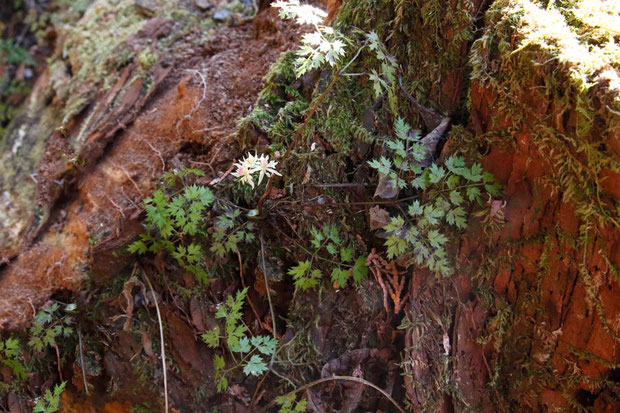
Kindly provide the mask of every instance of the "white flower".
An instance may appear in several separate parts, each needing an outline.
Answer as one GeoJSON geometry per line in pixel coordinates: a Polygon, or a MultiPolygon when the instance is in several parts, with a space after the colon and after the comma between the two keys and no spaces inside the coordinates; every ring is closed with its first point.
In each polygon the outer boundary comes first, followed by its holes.
{"type": "Polygon", "coordinates": [[[268,155],[262,155],[258,159],[257,166],[257,170],[260,172],[259,177],[258,184],[260,184],[265,175],[266,176],[269,177],[274,174],[280,176],[282,175],[275,169],[277,162],[275,161],[270,161],[268,155]]]}
{"type": "Polygon", "coordinates": [[[259,173],[258,184],[260,184],[265,176],[270,178],[273,174],[280,176],[282,175],[275,169],[278,162],[269,160],[269,155],[262,155],[260,156],[249,154],[241,161],[234,164],[237,169],[231,174],[238,178],[240,182],[249,184],[253,189],[255,185],[253,176],[257,172],[259,173]]]}
{"type": "Polygon", "coordinates": [[[248,184],[253,188],[254,188],[254,182],[252,176],[253,171],[248,168],[244,165],[244,162],[240,163],[235,163],[236,168],[237,167],[236,171],[232,173],[232,175],[238,178],[242,182],[244,182],[248,184]]]}

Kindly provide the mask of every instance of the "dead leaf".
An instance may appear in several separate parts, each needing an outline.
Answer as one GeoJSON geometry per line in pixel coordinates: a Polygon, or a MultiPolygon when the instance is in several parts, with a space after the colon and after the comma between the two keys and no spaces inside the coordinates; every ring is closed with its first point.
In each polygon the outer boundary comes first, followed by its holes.
{"type": "Polygon", "coordinates": [[[398,194],[399,190],[394,184],[393,180],[387,175],[380,174],[377,186],[374,197],[378,197],[384,199],[389,199],[394,198],[398,194]]]}
{"type": "Polygon", "coordinates": [[[203,321],[203,312],[199,301],[195,299],[190,299],[190,307],[191,321],[194,326],[199,331],[206,331],[207,329],[203,321]]]}
{"type": "Polygon", "coordinates": [[[377,205],[369,209],[369,224],[371,230],[381,229],[390,222],[390,217],[389,212],[382,208],[377,205]]]}
{"type": "Polygon", "coordinates": [[[146,333],[141,329],[139,331],[141,336],[141,340],[144,352],[152,359],[156,358],[155,357],[152,346],[152,342],[146,333]]]}
{"type": "Polygon", "coordinates": [[[144,284],[140,281],[133,275],[129,280],[125,282],[123,289],[123,295],[126,300],[127,306],[124,310],[125,314],[127,317],[123,327],[123,331],[129,331],[133,313],[134,307],[134,299],[132,291],[134,286],[138,286],[142,289],[142,293],[145,294],[146,290],[144,284]]]}

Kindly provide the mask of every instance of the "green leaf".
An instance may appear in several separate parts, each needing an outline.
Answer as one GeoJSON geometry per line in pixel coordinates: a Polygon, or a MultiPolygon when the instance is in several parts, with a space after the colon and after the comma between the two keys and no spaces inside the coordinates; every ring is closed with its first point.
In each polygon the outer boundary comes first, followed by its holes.
{"type": "MultiPolygon", "coordinates": [[[[229,340],[229,344],[230,350],[236,353],[248,353],[251,349],[250,341],[249,340],[247,336],[243,336],[237,340],[229,340]]],[[[244,327],[243,330],[245,330],[245,326],[237,326],[240,327],[244,327]]]]}
{"type": "Polygon", "coordinates": [[[426,205],[424,208],[424,217],[428,222],[431,225],[436,225],[439,223],[439,219],[444,215],[444,211],[443,210],[432,205],[426,205]]]}
{"type": "Polygon", "coordinates": [[[399,237],[397,236],[391,236],[386,239],[384,244],[387,248],[387,253],[388,259],[393,259],[391,258],[397,257],[403,254],[407,249],[407,242],[399,237]]]}
{"type": "Polygon", "coordinates": [[[217,372],[221,370],[225,367],[225,362],[222,356],[218,355],[215,355],[213,361],[214,366],[214,370],[217,372]]]}
{"type": "Polygon", "coordinates": [[[421,205],[419,200],[415,200],[409,207],[408,209],[408,213],[413,217],[423,214],[424,211],[421,205]]]}
{"type": "Polygon", "coordinates": [[[252,375],[257,376],[263,373],[268,370],[267,364],[263,360],[260,356],[255,354],[250,359],[244,367],[243,371],[247,376],[252,375]]]}
{"type": "Polygon", "coordinates": [[[132,254],[136,253],[140,255],[146,253],[147,249],[147,248],[146,244],[142,241],[135,241],[135,242],[131,244],[128,248],[128,252],[132,254]]]}
{"type": "Polygon", "coordinates": [[[390,221],[391,222],[386,225],[385,224],[384,230],[385,230],[390,233],[395,233],[399,232],[402,228],[404,224],[404,218],[400,216],[390,217],[390,221]]]}
{"type": "Polygon", "coordinates": [[[481,192],[479,188],[477,187],[468,187],[466,191],[466,195],[469,201],[479,200],[481,192]]]}
{"type": "Polygon", "coordinates": [[[405,122],[403,118],[399,117],[398,117],[394,124],[395,133],[398,138],[405,141],[409,140],[409,133],[411,129],[411,127],[405,122]]]}
{"type": "Polygon", "coordinates": [[[221,376],[217,382],[217,384],[216,389],[218,393],[223,393],[228,387],[228,381],[226,377],[225,376],[221,376]]]}
{"type": "Polygon", "coordinates": [[[347,282],[349,276],[348,271],[340,269],[341,268],[334,268],[331,274],[331,281],[337,283],[337,284],[339,288],[343,288],[346,286],[347,282]]]}
{"type": "Polygon", "coordinates": [[[489,185],[490,184],[485,184],[484,187],[485,189],[491,196],[496,197],[500,195],[501,187],[501,185],[497,183],[496,183],[489,185]]]}
{"type": "Polygon", "coordinates": [[[288,272],[288,274],[292,276],[295,280],[297,280],[305,276],[306,273],[309,269],[312,263],[308,260],[300,262],[297,266],[292,267],[288,272]]]}
{"type": "Polygon", "coordinates": [[[461,194],[458,190],[454,190],[449,193],[450,201],[455,205],[459,205],[464,202],[464,199],[461,194]]]}
{"type": "Polygon", "coordinates": [[[437,248],[438,248],[444,245],[448,240],[446,236],[438,231],[439,230],[430,230],[428,233],[428,239],[432,247],[437,248]]]}
{"type": "Polygon", "coordinates": [[[296,394],[289,394],[287,395],[281,396],[276,399],[276,403],[280,406],[278,413],[302,413],[307,411],[307,400],[304,399],[299,401],[296,403],[296,394]]]}
{"type": "Polygon", "coordinates": [[[330,243],[326,246],[326,250],[330,253],[329,254],[333,255],[337,254],[338,251],[336,246],[332,243],[330,243]]]}
{"type": "Polygon", "coordinates": [[[466,214],[465,210],[461,207],[457,207],[457,208],[450,210],[446,216],[446,220],[449,224],[454,225],[458,228],[462,229],[466,227],[466,214]]]}
{"type": "Polygon", "coordinates": [[[352,247],[346,247],[348,248],[343,248],[340,252],[340,256],[341,262],[345,263],[353,259],[353,255],[354,251],[352,247]]]}
{"type": "Polygon", "coordinates": [[[202,251],[200,245],[195,244],[191,243],[187,248],[187,261],[192,264],[199,262],[202,257],[202,251]]]}
{"type": "Polygon", "coordinates": [[[269,356],[274,353],[278,343],[278,341],[276,338],[268,336],[256,336],[251,339],[252,345],[261,353],[269,356]]]}
{"type": "Polygon", "coordinates": [[[206,343],[208,347],[212,348],[216,348],[219,346],[220,338],[220,330],[219,326],[216,326],[216,327],[208,331],[201,336],[202,340],[206,343]]]}
{"type": "Polygon", "coordinates": [[[451,156],[447,158],[444,164],[449,171],[457,175],[462,176],[468,172],[465,163],[465,159],[461,156],[451,156]]]}
{"type": "Polygon", "coordinates": [[[435,163],[434,163],[428,168],[429,174],[430,183],[435,184],[437,183],[445,176],[446,172],[444,168],[439,166],[435,163]]]}
{"type": "Polygon", "coordinates": [[[27,380],[28,376],[26,369],[22,363],[16,360],[10,359],[2,360],[1,359],[1,363],[5,365],[6,367],[10,368],[15,375],[18,381],[22,381],[27,380]]]}
{"type": "Polygon", "coordinates": [[[353,268],[353,279],[356,284],[358,284],[368,276],[369,269],[366,265],[366,261],[367,257],[365,256],[360,256],[355,262],[353,268]]]}
{"type": "Polygon", "coordinates": [[[64,390],[66,385],[66,381],[58,384],[54,387],[54,392],[52,393],[48,388],[45,392],[43,397],[38,399],[37,400],[33,409],[33,412],[38,413],[38,412],[45,413],[53,413],[59,411],[60,398],[64,390]]]}
{"type": "MultiPolygon", "coordinates": [[[[7,358],[13,358],[18,356],[20,352],[20,344],[18,339],[12,338],[8,338],[4,343],[4,353],[7,358]]],[[[0,340],[0,349],[2,349],[2,343],[0,340]]]]}
{"type": "Polygon", "coordinates": [[[312,236],[311,243],[316,249],[320,248],[323,240],[324,240],[324,236],[321,231],[316,228],[312,227],[310,231],[312,236]]]}
{"type": "Polygon", "coordinates": [[[474,163],[470,169],[469,177],[465,178],[475,182],[482,181],[483,177],[483,173],[482,166],[480,163],[474,163]]]}

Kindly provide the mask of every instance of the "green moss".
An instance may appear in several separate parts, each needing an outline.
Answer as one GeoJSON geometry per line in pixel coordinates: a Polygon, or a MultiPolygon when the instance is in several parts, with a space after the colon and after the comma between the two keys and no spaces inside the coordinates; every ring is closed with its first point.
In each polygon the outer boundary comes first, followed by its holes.
{"type": "MultiPolygon", "coordinates": [[[[556,174],[548,179],[548,183],[561,189],[565,201],[577,206],[578,212],[583,220],[610,224],[620,228],[618,214],[601,201],[601,183],[598,177],[602,169],[620,171],[620,160],[605,140],[618,120],[617,112],[620,108],[620,100],[614,90],[618,74],[608,56],[601,54],[597,48],[583,42],[583,28],[576,32],[558,9],[543,9],[528,0],[496,2],[486,16],[494,30],[486,32],[481,39],[475,42],[472,55],[473,77],[487,88],[497,91],[496,109],[512,120],[510,132],[526,129],[531,132],[539,149],[553,160],[556,174]],[[523,99],[524,90],[536,94],[536,99],[528,102],[523,99]],[[574,123],[565,121],[566,116],[574,116],[574,123]],[[600,111],[600,106],[609,108],[609,111],[600,111]],[[548,106],[541,106],[542,101],[548,106]]],[[[571,9],[571,13],[579,14],[579,9],[571,9]]]]}
{"type": "MultiPolygon", "coordinates": [[[[458,102],[452,102],[452,96],[448,96],[441,86],[452,76],[459,73],[466,74],[467,66],[462,56],[462,47],[473,38],[474,23],[472,15],[475,11],[472,3],[464,0],[448,2],[425,0],[394,0],[380,1],[352,0],[343,4],[336,24],[342,27],[358,27],[365,31],[375,30],[402,67],[403,82],[411,93],[425,105],[437,107],[442,113],[457,111],[458,102]]],[[[402,115],[409,119],[415,116],[413,110],[404,106],[402,115]]],[[[456,85],[452,85],[451,94],[456,85]]]]}
{"type": "MultiPolygon", "coordinates": [[[[602,378],[590,377],[568,370],[559,375],[549,363],[555,349],[556,337],[541,325],[551,317],[541,301],[543,279],[552,275],[552,262],[559,259],[572,265],[579,274],[578,280],[609,335],[619,340],[609,326],[588,264],[593,246],[599,245],[597,254],[606,262],[610,273],[617,273],[604,246],[606,237],[600,233],[603,227],[620,229],[620,219],[614,199],[605,193],[600,176],[603,170],[620,171],[620,157],[608,143],[620,119],[620,106],[618,72],[620,57],[616,49],[618,35],[607,22],[613,15],[616,22],[619,16],[600,1],[574,1],[536,2],[528,0],[497,0],[486,14],[487,28],[480,39],[474,43],[471,54],[472,76],[488,96],[494,96],[493,112],[502,118],[502,123],[496,122],[488,126],[489,131],[481,138],[504,145],[512,145],[518,153],[517,136],[531,136],[530,150],[549,161],[553,171],[531,183],[534,197],[543,186],[550,189],[563,201],[575,207],[580,224],[580,233],[577,237],[566,234],[557,227],[535,242],[543,248],[537,262],[528,263],[537,269],[537,275],[520,286],[517,300],[512,308],[512,318],[501,324],[506,339],[511,344],[498,349],[495,386],[515,405],[538,406],[540,389],[553,389],[562,393],[570,404],[582,409],[575,399],[575,389],[581,382],[600,390],[606,386],[602,378]]],[[[575,364],[589,355],[573,352],[566,362],[575,364]]],[[[480,143],[463,138],[460,142],[469,147],[474,147],[480,143]]],[[[492,275],[498,272],[489,267],[484,269],[492,275]]],[[[518,252],[521,247],[514,244],[511,250],[518,252]]]]}
{"type": "Polygon", "coordinates": [[[138,56],[137,60],[140,67],[145,72],[152,68],[152,66],[156,63],[158,59],[158,55],[152,51],[150,47],[145,48],[138,56]]]}

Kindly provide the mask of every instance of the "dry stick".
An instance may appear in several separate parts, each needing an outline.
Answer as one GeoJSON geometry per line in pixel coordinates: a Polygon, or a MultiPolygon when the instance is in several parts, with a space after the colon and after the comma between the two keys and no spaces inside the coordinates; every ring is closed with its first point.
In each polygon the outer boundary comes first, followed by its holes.
{"type": "Polygon", "coordinates": [[[84,385],[85,392],[87,396],[89,396],[88,385],[86,378],[85,368],[84,364],[82,344],[82,338],[80,328],[78,328],[79,349],[79,353],[81,366],[82,374],[84,385]]]}
{"type": "Polygon", "coordinates": [[[373,186],[377,186],[376,185],[361,183],[322,183],[324,184],[317,183],[312,185],[319,188],[365,188],[373,186]]]}
{"type": "Polygon", "coordinates": [[[57,359],[57,365],[58,371],[60,378],[61,381],[64,381],[62,373],[61,368],[60,356],[58,347],[55,343],[54,347],[56,351],[57,359]]]}
{"type": "Polygon", "coordinates": [[[159,308],[153,287],[147,275],[143,272],[144,277],[148,284],[152,294],[153,300],[155,304],[159,326],[161,347],[160,351],[162,360],[164,387],[165,413],[169,413],[168,399],[167,382],[167,378],[165,356],[165,350],[163,330],[161,316],[159,308]]]}
{"type": "MultiPolygon", "coordinates": [[[[376,385],[364,379],[351,376],[332,376],[319,379],[299,387],[282,396],[283,398],[308,389],[322,383],[330,381],[353,381],[370,387],[376,390],[392,403],[401,413],[407,413],[387,392],[376,385]]],[[[274,399],[264,407],[257,412],[260,413],[268,412],[268,409],[275,405],[277,399],[274,399]]]]}
{"type": "MultiPolygon", "coordinates": [[[[262,227],[259,234],[259,238],[261,247],[261,260],[263,276],[265,284],[266,295],[267,295],[272,321],[272,332],[273,336],[277,341],[276,325],[275,314],[270,294],[266,269],[264,253],[264,249],[263,232],[262,227]]],[[[271,357],[270,369],[273,365],[275,350],[271,357]]]]}

